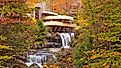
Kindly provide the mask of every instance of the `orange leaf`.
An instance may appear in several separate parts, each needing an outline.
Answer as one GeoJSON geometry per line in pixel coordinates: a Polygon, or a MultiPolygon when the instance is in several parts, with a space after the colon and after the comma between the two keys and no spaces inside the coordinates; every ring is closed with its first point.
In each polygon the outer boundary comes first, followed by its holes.
{"type": "Polygon", "coordinates": [[[95,59],[97,57],[94,55],[89,58],[91,59],[95,59]]]}

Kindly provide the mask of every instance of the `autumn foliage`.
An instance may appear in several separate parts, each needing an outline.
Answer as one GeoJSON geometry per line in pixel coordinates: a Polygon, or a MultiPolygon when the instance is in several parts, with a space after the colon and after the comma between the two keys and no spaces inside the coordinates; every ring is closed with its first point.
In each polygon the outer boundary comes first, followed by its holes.
{"type": "Polygon", "coordinates": [[[72,45],[74,46],[74,47],[73,51],[75,68],[87,67],[88,68],[120,68],[121,66],[121,32],[121,13],[120,8],[121,10],[121,4],[120,6],[121,1],[119,0],[82,0],[83,5],[83,9],[78,16],[79,20],[77,21],[80,22],[80,26],[78,30],[76,32],[76,36],[77,34],[75,41],[74,40],[72,45]]]}
{"type": "Polygon", "coordinates": [[[27,25],[34,26],[35,26],[36,23],[31,20],[21,19],[23,18],[19,19],[21,18],[0,18],[0,23],[4,24],[9,23],[20,23],[20,22],[27,25]]]}
{"type": "MultiPolygon", "coordinates": [[[[27,17],[26,18],[26,13],[31,12],[31,8],[29,11],[29,9],[25,4],[25,3],[21,2],[24,0],[18,1],[19,0],[13,1],[14,0],[9,1],[5,1],[1,2],[0,9],[0,16],[1,14],[0,21],[0,68],[9,68],[13,66],[17,63],[17,59],[15,59],[18,55],[20,59],[20,55],[22,55],[30,49],[34,42],[36,38],[35,34],[36,32],[36,25],[35,20],[34,22],[31,18],[27,17]]],[[[23,59],[20,60],[23,62],[23,59]]]]}
{"type": "Polygon", "coordinates": [[[73,11],[77,11],[77,8],[79,11],[80,5],[79,1],[78,3],[77,0],[54,0],[50,1],[52,0],[48,1],[51,3],[50,6],[50,7],[54,13],[55,12],[62,14],[69,14],[73,9],[73,11]]]}

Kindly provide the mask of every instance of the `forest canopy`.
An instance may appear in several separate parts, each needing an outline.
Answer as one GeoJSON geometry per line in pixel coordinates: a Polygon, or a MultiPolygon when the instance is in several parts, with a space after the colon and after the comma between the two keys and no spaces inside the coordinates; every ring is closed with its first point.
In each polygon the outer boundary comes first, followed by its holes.
{"type": "Polygon", "coordinates": [[[72,45],[73,46],[75,46],[73,52],[74,57],[75,59],[74,63],[75,63],[76,68],[84,67],[95,68],[101,68],[105,67],[106,68],[111,68],[109,67],[116,68],[114,67],[120,68],[121,66],[121,32],[121,1],[119,0],[82,0],[83,9],[82,10],[78,15],[77,18],[77,23],[81,24],[80,25],[79,29],[76,34],[77,34],[76,38],[72,45]]]}

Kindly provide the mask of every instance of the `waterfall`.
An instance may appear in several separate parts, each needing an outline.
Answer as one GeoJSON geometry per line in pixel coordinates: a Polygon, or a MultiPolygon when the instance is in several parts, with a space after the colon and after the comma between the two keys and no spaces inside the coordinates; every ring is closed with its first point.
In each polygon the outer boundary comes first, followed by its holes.
{"type": "Polygon", "coordinates": [[[39,51],[33,55],[27,55],[26,60],[28,61],[24,63],[29,67],[33,64],[37,64],[40,68],[43,68],[42,64],[46,64],[48,59],[51,59],[47,57],[50,56],[53,58],[57,58],[52,54],[44,51],[39,51]]]}
{"type": "MultiPolygon", "coordinates": [[[[42,64],[46,64],[48,60],[48,58],[49,60],[51,56],[52,59],[56,59],[55,55],[50,52],[49,52],[43,50],[39,51],[36,53],[32,55],[27,55],[26,60],[28,61],[24,63],[29,67],[33,64],[37,64],[40,68],[43,68],[42,64]]],[[[71,43],[71,39],[74,38],[74,33],[60,33],[61,41],[62,39],[62,44],[63,48],[70,48],[69,43],[70,41],[71,43]]]]}
{"type": "Polygon", "coordinates": [[[27,62],[25,63],[29,68],[32,64],[36,64],[41,68],[43,68],[42,64],[41,66],[42,62],[43,56],[32,55],[28,55],[27,58],[27,62]]]}
{"type": "Polygon", "coordinates": [[[65,48],[70,48],[69,43],[70,41],[71,43],[71,38],[74,38],[74,33],[60,33],[60,35],[62,42],[62,46],[65,48]]]}

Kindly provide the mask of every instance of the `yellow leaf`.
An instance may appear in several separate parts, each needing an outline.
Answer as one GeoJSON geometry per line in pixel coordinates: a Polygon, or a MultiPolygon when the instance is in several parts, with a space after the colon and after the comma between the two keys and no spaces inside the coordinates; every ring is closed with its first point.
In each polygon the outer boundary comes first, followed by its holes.
{"type": "Polygon", "coordinates": [[[72,62],[72,58],[70,56],[67,60],[68,62],[72,62]]]}
{"type": "Polygon", "coordinates": [[[91,59],[95,59],[96,57],[96,55],[94,55],[89,58],[91,59]]]}
{"type": "Polygon", "coordinates": [[[4,49],[13,50],[10,46],[0,45],[0,49],[4,49]]]}
{"type": "Polygon", "coordinates": [[[107,65],[103,68],[111,68],[109,67],[111,66],[107,65]]]}
{"type": "Polygon", "coordinates": [[[45,64],[42,66],[45,68],[50,68],[45,64]]]}
{"type": "Polygon", "coordinates": [[[95,52],[95,50],[93,50],[90,52],[95,52]]]}
{"type": "Polygon", "coordinates": [[[10,59],[13,57],[11,56],[0,56],[0,60],[4,60],[3,59],[5,60],[10,59]]]}
{"type": "Polygon", "coordinates": [[[84,60],[84,58],[82,58],[79,60],[84,60]]]}

